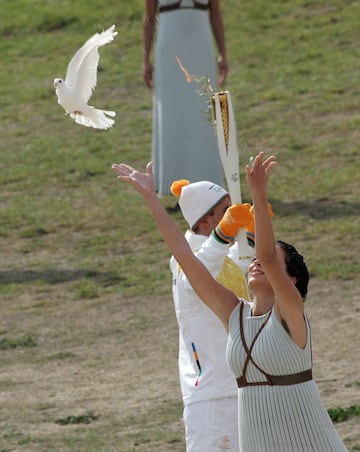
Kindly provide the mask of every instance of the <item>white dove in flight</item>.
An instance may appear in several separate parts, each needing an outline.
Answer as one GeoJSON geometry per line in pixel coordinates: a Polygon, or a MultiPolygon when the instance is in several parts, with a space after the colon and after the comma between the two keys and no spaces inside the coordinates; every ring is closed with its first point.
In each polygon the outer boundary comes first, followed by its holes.
{"type": "Polygon", "coordinates": [[[96,85],[97,81],[97,69],[100,57],[98,48],[112,42],[117,33],[113,24],[108,30],[95,34],[79,49],[71,60],[68,66],[65,81],[60,78],[54,78],[54,85],[59,103],[75,122],[81,125],[98,129],[106,129],[111,128],[115,121],[109,117],[115,117],[116,113],[113,111],[101,110],[87,104],[96,85]]]}

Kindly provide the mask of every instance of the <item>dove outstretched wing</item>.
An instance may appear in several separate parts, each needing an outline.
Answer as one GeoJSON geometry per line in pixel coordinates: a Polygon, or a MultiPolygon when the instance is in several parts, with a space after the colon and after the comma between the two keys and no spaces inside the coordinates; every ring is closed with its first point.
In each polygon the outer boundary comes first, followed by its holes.
{"type": "Polygon", "coordinates": [[[65,81],[66,85],[75,90],[79,98],[86,102],[90,99],[92,92],[96,85],[97,81],[97,70],[100,57],[98,48],[111,42],[117,34],[114,30],[116,25],[112,25],[109,29],[101,33],[94,34],[75,54],[68,66],[65,81]]]}

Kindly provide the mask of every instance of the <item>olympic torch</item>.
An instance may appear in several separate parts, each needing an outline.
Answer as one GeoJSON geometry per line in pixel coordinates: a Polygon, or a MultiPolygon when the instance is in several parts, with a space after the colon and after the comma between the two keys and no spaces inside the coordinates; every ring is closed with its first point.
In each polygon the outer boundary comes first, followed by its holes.
{"type": "MultiPolygon", "coordinates": [[[[211,112],[211,120],[215,128],[218,144],[218,148],[224,171],[231,201],[234,204],[242,203],[239,168],[239,151],[237,142],[236,127],[230,94],[228,91],[216,92],[212,89],[208,78],[195,75],[190,73],[184,66],[177,55],[176,60],[180,68],[184,74],[188,83],[197,82],[200,86],[200,95],[205,95],[209,97],[209,105],[211,112]]],[[[237,237],[239,253],[239,259],[248,259],[253,256],[254,252],[247,242],[246,233],[246,229],[240,229],[237,237]]]]}
{"type": "MultiPolygon", "coordinates": [[[[239,167],[239,150],[237,141],[236,128],[230,93],[226,90],[221,92],[213,92],[211,96],[212,109],[212,113],[218,144],[218,148],[223,167],[229,193],[232,204],[238,204],[242,202],[239,167]]],[[[253,250],[248,246],[246,235],[246,230],[242,228],[238,231],[237,239],[240,259],[249,259],[253,254],[253,250]]]]}

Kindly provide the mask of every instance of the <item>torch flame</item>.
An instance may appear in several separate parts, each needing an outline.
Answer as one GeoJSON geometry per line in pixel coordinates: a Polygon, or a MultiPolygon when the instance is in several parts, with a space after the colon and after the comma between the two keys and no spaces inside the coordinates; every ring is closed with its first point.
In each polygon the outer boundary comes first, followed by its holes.
{"type": "Polygon", "coordinates": [[[190,74],[186,68],[185,68],[180,59],[177,55],[176,57],[176,60],[180,68],[185,75],[185,76],[187,83],[190,83],[194,81],[198,81],[198,77],[196,75],[190,74]]]}

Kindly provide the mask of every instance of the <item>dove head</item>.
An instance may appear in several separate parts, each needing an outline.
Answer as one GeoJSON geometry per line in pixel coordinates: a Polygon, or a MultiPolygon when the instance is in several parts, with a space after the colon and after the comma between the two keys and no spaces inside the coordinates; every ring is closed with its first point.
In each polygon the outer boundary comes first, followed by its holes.
{"type": "Polygon", "coordinates": [[[64,83],[64,80],[60,78],[55,78],[54,81],[54,87],[56,88],[60,85],[64,83]]]}

